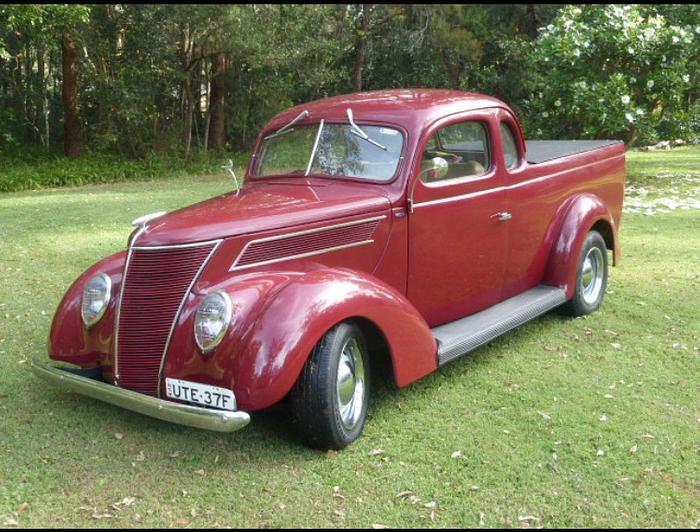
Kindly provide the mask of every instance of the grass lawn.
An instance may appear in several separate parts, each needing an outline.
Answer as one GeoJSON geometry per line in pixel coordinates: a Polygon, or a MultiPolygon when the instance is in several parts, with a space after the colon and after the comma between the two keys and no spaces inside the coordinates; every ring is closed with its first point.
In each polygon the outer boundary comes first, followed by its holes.
{"type": "MultiPolygon", "coordinates": [[[[402,391],[377,383],[364,436],[339,454],[310,451],[295,440],[286,406],[252,416],[252,425],[237,433],[226,435],[171,425],[55,389],[30,375],[27,359],[45,355],[50,320],[64,291],[83,270],[98,259],[124,247],[132,219],[140,214],[179,207],[230,189],[232,183],[222,175],[0,194],[0,526],[55,527],[194,526],[299,526],[572,527],[687,527],[700,525],[700,210],[691,206],[625,214],[621,232],[623,260],[612,272],[604,308],[587,318],[569,319],[551,314],[521,328],[402,391]]],[[[671,194],[685,200],[700,197],[700,148],[685,148],[666,153],[630,153],[630,183],[644,201],[671,194]]]]}

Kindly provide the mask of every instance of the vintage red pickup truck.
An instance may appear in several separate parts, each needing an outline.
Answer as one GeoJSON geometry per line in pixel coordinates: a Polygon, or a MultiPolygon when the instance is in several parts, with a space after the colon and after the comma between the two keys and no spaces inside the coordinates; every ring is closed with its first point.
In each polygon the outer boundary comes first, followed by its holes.
{"type": "Polygon", "coordinates": [[[69,289],[56,312],[49,338],[49,358],[71,365],[65,368],[34,360],[33,369],[38,376],[67,389],[170,422],[225,432],[242,428],[250,421],[249,412],[264,409],[289,397],[300,436],[307,444],[324,449],[344,447],[359,437],[365,424],[370,388],[370,367],[384,358],[390,364],[396,384],[402,388],[521,324],[557,307],[579,316],[595,311],[604,299],[608,272],[608,249],[619,260],[618,232],[624,191],[625,159],[623,143],[612,141],[525,141],[517,118],[505,103],[484,95],[454,91],[417,89],[368,92],[330,98],[294,107],[274,117],[259,136],[241,189],[170,213],[157,213],[137,219],[126,249],[93,265],[69,289]]]}

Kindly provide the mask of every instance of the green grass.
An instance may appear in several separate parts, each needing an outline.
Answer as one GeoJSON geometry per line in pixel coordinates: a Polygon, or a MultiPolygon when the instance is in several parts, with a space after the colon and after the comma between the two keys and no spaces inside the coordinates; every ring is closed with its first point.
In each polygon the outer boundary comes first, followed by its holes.
{"type": "MultiPolygon", "coordinates": [[[[27,359],[44,355],[52,315],[64,291],[77,275],[99,258],[124,247],[131,219],[142,213],[176,208],[230,189],[230,179],[214,176],[194,179],[183,178],[0,195],[0,525],[16,521],[22,526],[275,526],[354,526],[517,527],[534,526],[697,527],[700,511],[700,210],[688,209],[654,215],[626,214],[622,227],[623,262],[612,271],[604,308],[587,318],[569,319],[550,314],[513,332],[406,389],[396,390],[384,382],[377,383],[364,437],[341,453],[322,453],[306,449],[295,440],[286,405],[253,416],[251,426],[230,436],[175,426],[55,389],[30,375],[27,359]]],[[[697,175],[699,148],[662,153],[631,153],[631,183],[640,187],[663,171],[677,176],[658,180],[671,186],[687,174],[697,175]]]]}

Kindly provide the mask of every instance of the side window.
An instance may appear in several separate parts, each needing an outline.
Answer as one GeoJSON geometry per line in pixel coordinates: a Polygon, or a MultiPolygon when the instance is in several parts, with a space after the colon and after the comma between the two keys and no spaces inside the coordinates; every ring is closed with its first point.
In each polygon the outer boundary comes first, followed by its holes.
{"type": "Polygon", "coordinates": [[[476,121],[468,121],[447,126],[437,131],[429,140],[422,156],[420,178],[424,182],[429,182],[466,177],[474,177],[484,174],[490,166],[489,146],[487,129],[484,123],[476,121]]]}
{"type": "Polygon", "coordinates": [[[501,121],[500,126],[500,130],[503,143],[505,162],[506,168],[512,168],[518,165],[519,159],[517,145],[512,131],[509,125],[501,121]]]}

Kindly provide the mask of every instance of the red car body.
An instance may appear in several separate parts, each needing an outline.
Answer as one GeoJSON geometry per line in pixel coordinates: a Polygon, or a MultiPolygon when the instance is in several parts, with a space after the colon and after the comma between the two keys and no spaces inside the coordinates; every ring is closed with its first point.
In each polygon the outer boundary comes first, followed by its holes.
{"type": "Polygon", "coordinates": [[[231,192],[156,218],[132,235],[129,249],[102,260],[77,279],[59,305],[50,333],[49,358],[88,368],[99,368],[105,381],[163,399],[164,378],[173,378],[233,389],[239,409],[250,412],[278,403],[290,392],[315,345],[334,324],[352,318],[388,349],[397,386],[404,387],[439,368],[438,347],[432,328],[472,315],[542,284],[563,289],[568,299],[574,294],[580,249],[589,230],[599,230],[616,261],[620,258],[618,235],[624,189],[625,161],[623,144],[612,143],[535,163],[528,162],[528,150],[518,121],[508,105],[488,96],[443,90],[391,90],[335,97],[292,108],[274,117],[259,135],[240,194],[231,192]],[[352,108],[357,125],[393,127],[404,135],[403,151],[395,177],[382,183],[358,179],[287,176],[255,177],[261,141],[305,110],[310,113],[301,123],[347,122],[346,109],[352,108]],[[477,120],[487,126],[492,164],[486,173],[478,178],[426,183],[417,178],[428,139],[437,129],[465,120],[477,120]],[[153,287],[136,283],[124,292],[123,281],[139,274],[129,268],[152,267],[180,274],[167,255],[177,248],[182,255],[200,253],[198,272],[185,275],[170,310],[154,317],[138,314],[153,287]],[[234,318],[221,345],[212,353],[203,356],[193,338],[194,313],[204,297],[215,291],[225,291],[234,303],[234,318]],[[98,272],[110,277],[114,294],[101,321],[88,329],[81,320],[81,300],[85,284],[98,272]],[[518,162],[507,169],[499,125],[505,122],[515,134],[518,162]],[[152,359],[131,364],[124,353],[144,348],[152,359]],[[149,368],[152,382],[147,386],[139,380],[139,364],[149,368]],[[511,216],[507,224],[496,216],[505,212],[511,216]]]}

